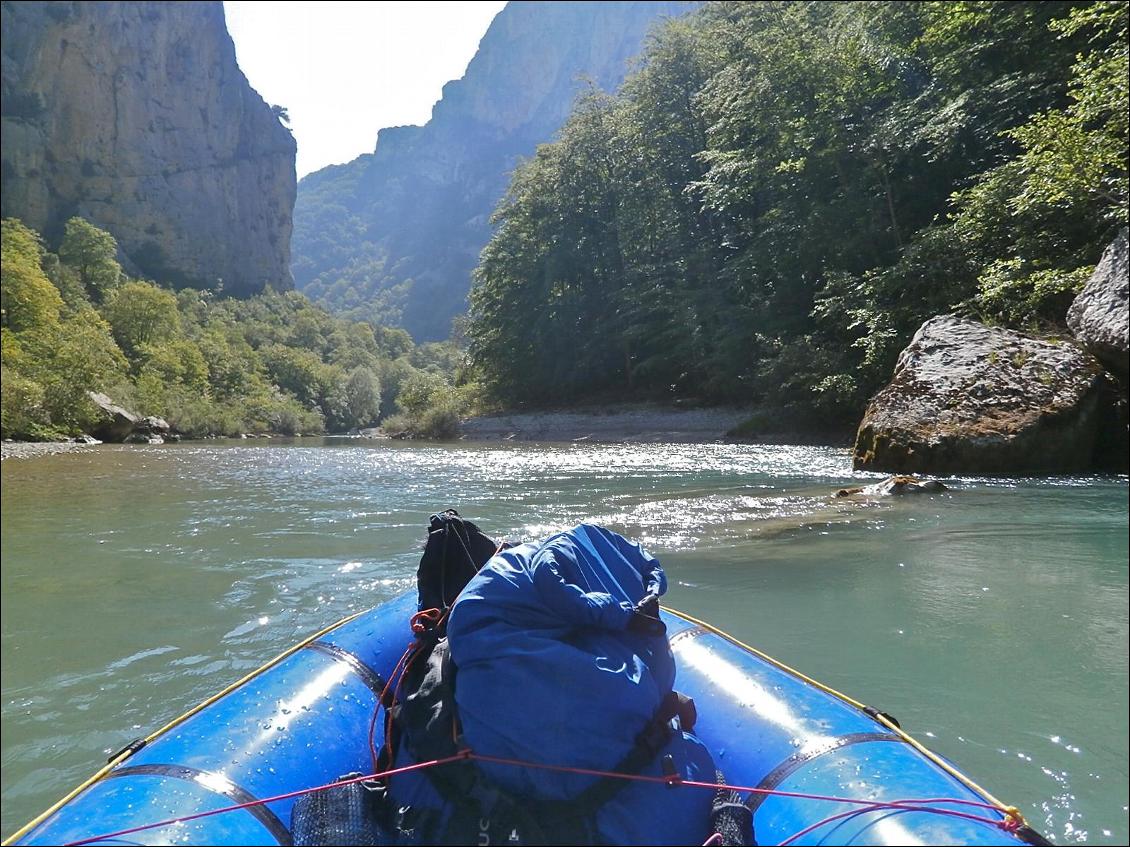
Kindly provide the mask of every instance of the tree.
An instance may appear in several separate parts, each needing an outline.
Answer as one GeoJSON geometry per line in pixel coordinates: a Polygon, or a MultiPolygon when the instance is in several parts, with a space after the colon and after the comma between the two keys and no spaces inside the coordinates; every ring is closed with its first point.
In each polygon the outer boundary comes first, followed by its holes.
{"type": "Polygon", "coordinates": [[[44,389],[43,405],[53,425],[67,432],[80,431],[88,422],[92,410],[86,397],[87,390],[102,391],[125,380],[126,374],[126,361],[111,335],[109,326],[92,308],[88,307],[64,322],[48,325],[35,331],[22,333],[20,338],[22,370],[44,389]]]}
{"type": "Polygon", "coordinates": [[[344,387],[344,410],[347,428],[358,428],[370,425],[375,422],[379,415],[381,402],[380,394],[381,390],[379,380],[369,368],[357,367],[348,375],[344,387]]]}
{"type": "Polygon", "coordinates": [[[122,280],[122,270],[116,259],[118,247],[117,242],[111,234],[94,226],[80,217],[74,217],[67,221],[62,242],[59,249],[59,257],[62,263],[73,269],[91,301],[98,305],[104,302],[122,280]]]}
{"type": "Polygon", "coordinates": [[[172,339],[180,333],[180,319],[177,307],[177,298],[174,294],[151,283],[140,281],[130,281],[118,288],[103,308],[103,312],[112,329],[114,337],[131,359],[139,358],[144,345],[156,345],[172,339]]]}
{"type": "Polygon", "coordinates": [[[37,234],[15,219],[8,218],[0,224],[0,241],[2,253],[0,264],[0,312],[3,327],[16,332],[57,323],[63,303],[58,291],[47,278],[41,267],[43,248],[37,234]]]}

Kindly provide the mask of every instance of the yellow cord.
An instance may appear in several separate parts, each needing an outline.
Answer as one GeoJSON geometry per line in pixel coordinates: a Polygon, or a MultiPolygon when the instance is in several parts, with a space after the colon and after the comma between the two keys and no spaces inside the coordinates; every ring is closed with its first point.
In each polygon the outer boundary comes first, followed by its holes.
{"type": "MultiPolygon", "coordinates": [[[[145,737],[146,745],[222,698],[268,670],[283,660],[324,635],[360,616],[363,611],[348,616],[302,640],[266,663],[202,702],[145,737]]],[[[130,757],[136,750],[125,749],[73,790],[0,843],[0,847],[7,847],[36,827],[66,804],[103,778],[118,765],[130,757]]]]}
{"type": "Polygon", "coordinates": [[[994,796],[941,757],[923,745],[882,714],[870,715],[865,705],[843,693],[812,678],[704,621],[666,606],[668,612],[705,629],[723,638],[807,683],[857,708],[890,730],[972,791],[978,794],[1004,814],[1023,825],[1027,825],[1019,809],[1013,806],[1007,806],[994,796]]]}

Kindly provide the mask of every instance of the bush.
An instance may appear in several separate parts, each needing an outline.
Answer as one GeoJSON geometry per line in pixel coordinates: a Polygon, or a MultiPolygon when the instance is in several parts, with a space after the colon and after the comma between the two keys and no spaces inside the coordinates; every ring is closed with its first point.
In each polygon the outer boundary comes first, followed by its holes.
{"type": "MultiPolygon", "coordinates": [[[[236,435],[246,432],[315,433],[346,430],[376,422],[382,408],[382,382],[394,397],[403,383],[415,382],[410,397],[417,432],[452,435],[463,403],[447,377],[438,372],[423,374],[411,364],[414,346],[403,330],[388,330],[333,317],[296,292],[264,294],[244,300],[220,299],[210,292],[182,291],[176,294],[154,283],[125,279],[114,257],[116,247],[111,235],[77,218],[68,222],[59,256],[46,252],[38,234],[14,219],[3,220],[2,322],[4,434],[16,437],[54,437],[83,430],[96,414],[86,392],[103,391],[129,409],[166,418],[174,428],[189,436],[236,435]]],[[[419,359],[432,372],[455,366],[459,352],[450,345],[431,345],[419,359]]]]}
{"type": "Polygon", "coordinates": [[[38,440],[36,436],[46,430],[50,422],[49,416],[44,406],[44,390],[38,383],[17,374],[4,367],[0,367],[0,380],[4,386],[0,398],[0,437],[9,438],[31,438],[38,440]]]}
{"type": "Polygon", "coordinates": [[[383,431],[390,435],[433,440],[453,440],[458,436],[460,421],[470,406],[466,387],[457,388],[437,374],[417,371],[404,383],[397,402],[402,411],[385,419],[381,426],[383,431]]]}

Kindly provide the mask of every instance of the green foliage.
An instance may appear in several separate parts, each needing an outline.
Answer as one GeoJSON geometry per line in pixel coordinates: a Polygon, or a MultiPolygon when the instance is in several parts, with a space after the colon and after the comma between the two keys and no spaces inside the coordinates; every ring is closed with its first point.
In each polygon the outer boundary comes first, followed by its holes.
{"type": "Polygon", "coordinates": [[[960,307],[1014,325],[1062,323],[1068,298],[1126,215],[1126,3],[864,3],[716,2],[660,31],[619,95],[582,97],[554,144],[545,145],[515,172],[509,193],[495,213],[496,233],[481,255],[471,296],[470,370],[502,402],[551,403],[601,397],[691,395],[794,410],[793,418],[823,429],[854,422],[867,398],[888,378],[897,353],[928,316],[960,307]]]}
{"type": "Polygon", "coordinates": [[[380,382],[376,375],[366,367],[358,366],[351,371],[347,377],[343,389],[343,410],[346,423],[352,428],[360,428],[368,426],[376,422],[380,411],[380,382]]]}
{"type": "Polygon", "coordinates": [[[1112,230],[1127,224],[1128,121],[1127,68],[1127,4],[1102,2],[1074,6],[1067,16],[1052,21],[1049,27],[1059,41],[1084,38],[1085,51],[1078,53],[1071,69],[1065,106],[1040,111],[1004,134],[1019,145],[1019,154],[982,174],[974,185],[956,194],[952,230],[971,256],[978,282],[968,306],[989,318],[1015,325],[1060,324],[1067,304],[1082,285],[1112,230]]]}
{"type": "Polygon", "coordinates": [[[67,432],[80,431],[91,422],[94,411],[86,396],[86,390],[102,391],[125,378],[126,360],[111,336],[108,325],[94,310],[88,307],[66,321],[29,328],[18,335],[20,354],[14,367],[21,375],[33,380],[42,387],[44,394],[43,406],[53,426],[67,432]]]}
{"type": "Polygon", "coordinates": [[[3,365],[0,369],[0,382],[4,386],[0,398],[0,428],[5,436],[14,435],[36,438],[45,432],[51,422],[44,403],[45,399],[43,388],[37,383],[11,370],[3,365]]]}
{"type": "Polygon", "coordinates": [[[40,263],[44,251],[37,235],[16,219],[4,219],[2,223],[0,274],[0,313],[3,327],[15,332],[38,326],[57,323],[63,303],[59,293],[42,271],[40,263]]]}
{"type": "Polygon", "coordinates": [[[132,360],[136,360],[144,347],[166,343],[178,336],[181,331],[177,297],[171,292],[145,281],[130,281],[115,289],[103,307],[102,312],[111,327],[115,339],[121,348],[132,360]]]}
{"type": "Polygon", "coordinates": [[[975,304],[983,318],[1001,324],[1024,327],[1034,330],[1057,326],[1093,271],[1093,266],[1086,266],[1071,270],[1056,268],[1032,270],[1020,258],[998,260],[988,265],[981,273],[975,304]]]}
{"type": "Polygon", "coordinates": [[[76,274],[79,283],[92,302],[99,305],[118,286],[123,277],[121,268],[116,259],[117,243],[111,234],[94,226],[82,218],[74,217],[67,221],[63,238],[58,251],[59,260],[76,274]]]}
{"type": "MultiPolygon", "coordinates": [[[[449,394],[435,394],[435,405],[451,408],[457,394],[449,379],[462,355],[451,345],[429,345],[418,352],[405,332],[334,318],[300,294],[271,292],[246,300],[220,299],[207,292],[186,289],[176,293],[149,282],[119,278],[111,236],[76,218],[68,223],[62,256],[45,252],[37,234],[12,219],[3,222],[3,436],[45,438],[73,434],[91,425],[95,412],[86,392],[103,391],[135,412],[164,416],[174,428],[189,436],[236,435],[246,432],[312,433],[349,430],[378,423],[382,408],[393,408],[400,386],[418,376],[441,382],[449,394]]],[[[433,420],[428,427],[443,428],[433,420]]]]}
{"type": "Polygon", "coordinates": [[[417,371],[406,379],[400,388],[397,403],[400,412],[386,419],[381,426],[387,432],[396,436],[435,440],[449,440],[457,437],[460,420],[473,409],[480,392],[479,386],[472,384],[456,386],[445,376],[433,371],[417,371]]]}

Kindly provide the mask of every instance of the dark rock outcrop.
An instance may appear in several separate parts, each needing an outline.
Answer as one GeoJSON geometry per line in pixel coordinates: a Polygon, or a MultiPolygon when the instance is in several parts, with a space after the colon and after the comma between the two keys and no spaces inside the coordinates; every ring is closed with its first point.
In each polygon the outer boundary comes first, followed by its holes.
{"type": "Polygon", "coordinates": [[[148,416],[138,421],[134,428],[134,433],[141,434],[148,436],[154,436],[163,437],[168,435],[170,431],[170,425],[162,418],[155,416],[148,416]]]}
{"type": "Polygon", "coordinates": [[[692,2],[510,2],[493,20],[463,78],[447,83],[427,125],[381,129],[374,152],[303,178],[295,210],[294,273],[297,287],[334,311],[374,303],[376,311],[365,313],[404,327],[420,341],[448,338],[452,318],[465,311],[472,270],[491,233],[490,216],[505,190],[518,159],[532,155],[538,144],[551,141],[589,79],[604,91],[616,90],[630,69],[630,60],[640,52],[648,30],[660,17],[682,15],[701,4],[692,2]]]}
{"type": "Polygon", "coordinates": [[[926,321],[899,357],[892,382],[871,401],[858,431],[854,457],[855,468],[903,473],[982,474],[1063,473],[1090,470],[1101,417],[1105,376],[1095,359],[1069,341],[1042,341],[947,314],[926,321]]]}
{"type": "Polygon", "coordinates": [[[135,431],[125,438],[125,443],[130,444],[144,444],[159,445],[164,443],[164,438],[159,435],[148,435],[143,432],[135,431]]]}
{"type": "MultiPolygon", "coordinates": [[[[93,435],[105,442],[137,444],[161,444],[168,440],[180,440],[171,431],[169,423],[162,418],[155,416],[141,417],[119,405],[106,395],[95,392],[87,392],[87,396],[98,411],[100,420],[90,428],[93,435]]],[[[89,443],[101,443],[97,440],[92,439],[89,443]]],[[[86,439],[91,436],[79,436],[86,439]]]]}
{"type": "Polygon", "coordinates": [[[1067,315],[1068,324],[1077,339],[1126,385],[1130,371],[1130,264],[1128,258],[1128,231],[1123,229],[1106,251],[1083,290],[1074,301],[1067,315]]]}
{"type": "Polygon", "coordinates": [[[126,270],[174,285],[216,289],[239,295],[293,287],[289,266],[292,210],[296,191],[294,139],[248,82],[237,65],[221,2],[6,2],[2,3],[2,216],[20,218],[56,245],[66,220],[78,214],[116,237],[126,270]]]}
{"type": "Polygon", "coordinates": [[[96,424],[90,427],[91,435],[104,442],[120,443],[126,440],[134,430],[140,419],[137,415],[117,404],[107,395],[95,392],[88,392],[87,395],[99,413],[99,419],[96,424]]]}
{"type": "Polygon", "coordinates": [[[925,480],[910,476],[893,476],[868,486],[847,488],[838,490],[834,496],[840,498],[858,495],[871,496],[883,496],[928,493],[940,493],[948,490],[948,486],[937,480],[925,480]]]}

